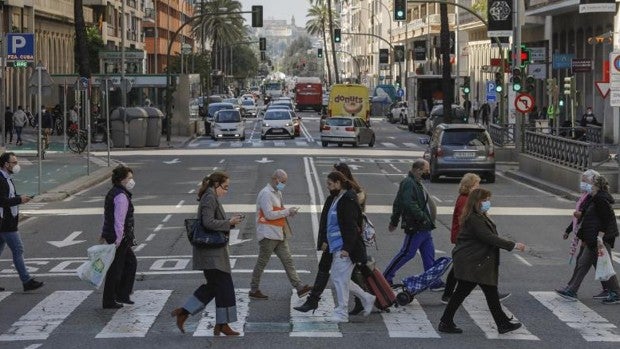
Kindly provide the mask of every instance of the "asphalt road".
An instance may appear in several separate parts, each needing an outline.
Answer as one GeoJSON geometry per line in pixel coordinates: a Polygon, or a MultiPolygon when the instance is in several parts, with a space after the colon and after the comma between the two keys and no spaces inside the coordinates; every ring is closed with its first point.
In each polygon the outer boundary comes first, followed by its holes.
{"type": "MultiPolygon", "coordinates": [[[[117,311],[101,309],[101,290],[95,290],[75,276],[75,269],[85,261],[86,249],[97,241],[102,221],[103,198],[110,184],[104,183],[60,202],[24,207],[22,213],[32,217],[21,225],[28,267],[46,286],[34,292],[23,293],[7,251],[0,258],[0,284],[8,289],[0,294],[0,348],[166,348],[189,347],[226,348],[322,348],[326,347],[355,348],[415,347],[436,348],[562,348],[578,347],[615,348],[620,338],[620,305],[604,305],[591,297],[600,290],[591,272],[582,284],[579,303],[559,299],[552,290],[564,286],[573,268],[568,263],[568,243],[560,238],[575,204],[500,175],[509,165],[499,165],[497,182],[483,185],[493,192],[491,213],[501,235],[529,245],[525,253],[502,252],[500,271],[500,291],[513,293],[502,305],[525,325],[521,330],[498,336],[480,292],[472,295],[454,319],[465,332],[460,335],[446,335],[435,331],[445,305],[440,302],[441,293],[423,292],[408,306],[394,308],[388,313],[373,312],[369,317],[351,317],[351,323],[337,325],[325,322],[334,302],[330,289],[326,292],[316,313],[302,314],[291,309],[302,301],[295,295],[278,259],[273,256],[261,281],[261,290],[270,297],[267,301],[249,300],[247,294],[258,248],[255,238],[255,197],[277,167],[286,170],[290,178],[284,192],[285,204],[302,208],[292,222],[294,234],[290,244],[301,280],[312,284],[317,267],[316,234],[321,205],[326,195],[325,178],[335,162],[346,161],[368,193],[367,213],[378,228],[378,249],[368,249],[382,270],[401,246],[403,235],[401,231],[387,232],[391,204],[399,183],[409,170],[412,159],[423,154],[416,135],[376,118],[371,123],[378,137],[375,147],[320,147],[317,114],[304,113],[304,135],[294,140],[260,140],[254,120],[249,120],[245,142],[195,139],[184,149],[114,152],[113,157],[135,169],[134,203],[136,210],[138,276],[133,297],[137,304],[117,311]],[[225,170],[231,177],[231,190],[223,201],[228,214],[246,213],[247,219],[232,235],[230,248],[234,282],[237,289],[239,322],[230,325],[244,334],[237,338],[212,338],[213,304],[203,316],[192,317],[186,324],[187,334],[180,335],[170,314],[203,281],[201,273],[191,270],[191,249],[182,226],[184,219],[196,215],[196,192],[200,180],[214,170],[225,170]]],[[[449,255],[452,247],[449,241],[452,208],[457,195],[458,179],[427,184],[438,205],[438,227],[433,233],[437,256],[449,255]]],[[[418,256],[397,273],[399,279],[422,272],[418,256]]]]}

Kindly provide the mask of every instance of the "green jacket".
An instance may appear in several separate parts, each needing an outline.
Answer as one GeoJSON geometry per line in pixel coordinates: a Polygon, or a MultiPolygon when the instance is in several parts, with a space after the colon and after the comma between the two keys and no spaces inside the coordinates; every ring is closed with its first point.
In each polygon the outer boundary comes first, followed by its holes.
{"type": "Polygon", "coordinates": [[[422,230],[429,231],[435,229],[436,206],[428,194],[428,203],[425,197],[425,189],[410,171],[408,176],[401,181],[397,195],[393,203],[393,209],[390,221],[390,225],[397,226],[402,216],[402,223],[401,227],[407,232],[416,232],[422,230]],[[430,209],[427,209],[427,204],[430,209]]]}

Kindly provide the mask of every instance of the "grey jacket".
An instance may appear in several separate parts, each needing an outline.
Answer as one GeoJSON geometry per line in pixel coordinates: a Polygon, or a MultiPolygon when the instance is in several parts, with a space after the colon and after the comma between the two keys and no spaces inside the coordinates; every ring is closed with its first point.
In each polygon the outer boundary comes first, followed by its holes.
{"type": "MultiPolygon", "coordinates": [[[[200,201],[197,214],[201,215],[203,224],[206,229],[225,232],[228,234],[231,228],[230,222],[226,217],[223,207],[219,201],[213,188],[209,188],[201,198],[200,201]]],[[[228,245],[220,248],[201,248],[193,247],[193,270],[199,270],[216,269],[227,273],[231,273],[231,268],[228,247],[228,245]]]]}

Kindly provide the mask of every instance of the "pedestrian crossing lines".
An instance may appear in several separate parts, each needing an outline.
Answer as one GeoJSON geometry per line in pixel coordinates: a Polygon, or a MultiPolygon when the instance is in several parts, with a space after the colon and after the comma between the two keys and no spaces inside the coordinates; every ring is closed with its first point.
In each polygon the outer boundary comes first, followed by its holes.
{"type": "MultiPolygon", "coordinates": [[[[235,330],[240,333],[240,336],[244,336],[244,329],[247,317],[249,313],[249,305],[250,301],[249,296],[249,289],[235,289],[236,299],[236,304],[237,316],[238,318],[236,322],[229,325],[235,330]]],[[[193,335],[195,337],[209,337],[213,336],[213,329],[216,323],[215,315],[216,311],[215,301],[211,301],[203,311],[203,317],[201,318],[193,335]]]]}
{"type": "MultiPolygon", "coordinates": [[[[322,147],[320,139],[304,138],[303,137],[295,139],[269,139],[265,140],[253,139],[248,139],[244,141],[234,140],[212,140],[209,138],[204,137],[196,139],[187,145],[188,148],[232,148],[255,147],[265,147],[270,148],[274,147],[278,148],[283,147],[322,147]]],[[[399,150],[400,149],[415,149],[420,150],[424,148],[417,144],[409,142],[398,143],[388,142],[378,142],[374,145],[374,149],[379,148],[399,150]]]]}
{"type": "Polygon", "coordinates": [[[290,337],[342,337],[342,334],[337,323],[331,323],[327,321],[331,315],[335,305],[332,293],[330,289],[325,289],[321,297],[318,308],[313,312],[300,312],[293,309],[296,306],[303,304],[305,297],[301,299],[296,295],[296,291],[293,290],[290,303],[291,327],[290,337]]]}

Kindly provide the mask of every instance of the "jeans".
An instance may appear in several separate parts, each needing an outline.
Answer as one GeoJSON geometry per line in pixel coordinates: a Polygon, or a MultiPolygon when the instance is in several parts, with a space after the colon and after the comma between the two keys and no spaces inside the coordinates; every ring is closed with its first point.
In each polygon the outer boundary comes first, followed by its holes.
{"type": "Polygon", "coordinates": [[[265,238],[259,241],[259,254],[252,274],[251,285],[251,291],[255,291],[259,289],[260,279],[269,260],[272,254],[275,253],[282,263],[288,278],[292,286],[297,289],[303,286],[294,266],[287,239],[281,240],[273,240],[265,238]]]}
{"type": "Polygon", "coordinates": [[[16,143],[21,143],[22,141],[21,136],[23,128],[24,127],[19,126],[15,126],[15,130],[17,138],[16,141],[16,143]]]}
{"type": "Polygon", "coordinates": [[[30,276],[25,265],[23,254],[24,251],[22,242],[18,231],[14,232],[6,232],[0,233],[0,256],[6,243],[9,247],[12,252],[13,259],[13,263],[19,275],[21,282],[25,283],[31,280],[30,276]]]}
{"type": "Polygon", "coordinates": [[[416,233],[407,233],[400,251],[392,260],[384,271],[384,276],[391,285],[397,271],[409,261],[414,258],[419,249],[425,271],[434,265],[435,253],[434,246],[431,234],[431,231],[419,231],[416,233]]]}
{"type": "Polygon", "coordinates": [[[231,274],[215,269],[202,270],[207,282],[196,289],[193,295],[189,297],[183,306],[190,314],[195,315],[202,311],[208,303],[215,298],[216,306],[216,324],[226,324],[237,321],[236,302],[234,286],[231,274]]]}

